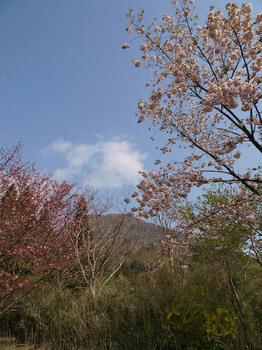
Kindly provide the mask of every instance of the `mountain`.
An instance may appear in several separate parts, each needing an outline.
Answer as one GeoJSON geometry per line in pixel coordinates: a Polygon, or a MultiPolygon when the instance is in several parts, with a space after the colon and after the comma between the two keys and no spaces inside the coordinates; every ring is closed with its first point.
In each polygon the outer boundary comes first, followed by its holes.
{"type": "MultiPolygon", "coordinates": [[[[115,236],[119,238],[123,239],[127,242],[136,242],[140,243],[144,245],[149,245],[158,243],[161,241],[166,241],[165,228],[159,225],[142,220],[135,217],[131,214],[109,214],[105,215],[97,216],[92,215],[88,215],[88,220],[91,225],[94,235],[105,236],[115,236]]],[[[182,235],[177,237],[177,241],[181,241],[186,238],[182,235]]],[[[171,230],[171,236],[175,237],[176,235],[171,230]]]]}
{"type": "Polygon", "coordinates": [[[123,229],[125,232],[125,239],[128,241],[137,241],[143,244],[151,244],[158,243],[162,240],[165,240],[164,228],[159,225],[141,220],[138,219],[131,214],[127,214],[123,215],[119,214],[108,214],[102,218],[109,223],[121,223],[122,221],[123,229]]]}

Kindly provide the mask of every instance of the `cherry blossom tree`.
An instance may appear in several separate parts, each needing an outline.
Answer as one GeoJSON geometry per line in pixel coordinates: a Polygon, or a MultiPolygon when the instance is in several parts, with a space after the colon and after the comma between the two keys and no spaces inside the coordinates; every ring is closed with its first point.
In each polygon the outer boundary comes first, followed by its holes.
{"type": "Polygon", "coordinates": [[[38,174],[31,164],[23,163],[21,157],[21,143],[9,150],[3,146],[0,150],[0,269],[0,315],[13,308],[15,304],[42,283],[57,269],[62,270],[75,260],[73,247],[70,238],[73,234],[76,224],[75,220],[76,212],[81,196],[73,192],[74,186],[67,183],[58,183],[49,176],[38,174]]]}
{"type": "MultiPolygon", "coordinates": [[[[259,163],[262,151],[262,116],[261,112],[262,84],[262,13],[252,14],[252,4],[244,4],[240,7],[233,3],[226,5],[225,12],[217,11],[211,6],[204,24],[200,19],[193,4],[193,0],[181,0],[177,6],[177,1],[171,1],[175,8],[171,15],[164,14],[161,21],[155,20],[148,26],[144,26],[144,10],[136,17],[131,9],[128,14],[131,21],[126,31],[142,38],[140,48],[142,56],[132,60],[136,67],[143,66],[152,72],[152,78],[145,85],[153,89],[148,100],[139,100],[138,107],[139,122],[149,121],[156,128],[167,135],[167,142],[160,148],[163,154],[171,152],[176,155],[182,147],[185,156],[183,161],[170,162],[166,165],[161,164],[158,170],[142,173],[144,178],[138,186],[139,190],[133,194],[139,204],[138,217],[154,217],[160,214],[171,217],[176,224],[175,230],[185,230],[190,236],[193,227],[184,222],[176,211],[175,204],[177,200],[187,198],[193,187],[199,187],[213,183],[228,183],[234,188],[235,194],[226,205],[218,203],[216,208],[197,219],[202,220],[219,212],[237,219],[241,214],[241,220],[246,220],[250,223],[254,223],[259,219],[251,214],[253,206],[261,201],[262,185],[259,163]],[[246,157],[257,157],[251,169],[243,170],[246,157]]],[[[260,236],[253,234],[254,254],[258,251],[261,243],[260,236]]],[[[129,48],[131,44],[125,43],[123,49],[129,48]]]]}

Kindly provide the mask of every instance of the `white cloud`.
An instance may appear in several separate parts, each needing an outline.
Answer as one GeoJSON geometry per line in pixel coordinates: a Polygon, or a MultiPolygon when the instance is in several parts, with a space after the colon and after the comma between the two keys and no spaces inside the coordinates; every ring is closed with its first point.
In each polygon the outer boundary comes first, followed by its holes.
{"type": "Polygon", "coordinates": [[[133,185],[137,184],[140,178],[139,171],[143,170],[143,160],[146,156],[133,148],[135,146],[127,141],[100,141],[93,145],[84,143],[80,144],[74,144],[70,142],[60,140],[54,142],[46,148],[49,152],[50,150],[63,156],[67,164],[65,168],[57,168],[54,172],[54,176],[59,180],[80,178],[85,185],[90,185],[96,187],[118,188],[124,185],[133,185]]]}

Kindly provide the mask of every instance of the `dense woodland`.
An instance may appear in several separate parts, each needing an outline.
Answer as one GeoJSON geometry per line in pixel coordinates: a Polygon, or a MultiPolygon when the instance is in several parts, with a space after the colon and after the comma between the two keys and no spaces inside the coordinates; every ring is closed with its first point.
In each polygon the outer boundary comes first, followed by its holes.
{"type": "MultiPolygon", "coordinates": [[[[148,349],[205,350],[262,349],[261,237],[262,195],[261,155],[262,149],[262,116],[261,112],[262,86],[262,13],[253,15],[252,5],[227,4],[224,14],[211,6],[206,21],[201,24],[192,0],[178,2],[173,1],[174,13],[145,26],[142,12],[137,16],[130,10],[127,16],[130,21],[127,33],[141,39],[140,47],[142,57],[132,60],[136,68],[143,67],[152,71],[152,77],[147,85],[152,91],[148,101],[140,100],[138,118],[166,135],[166,143],[157,146],[162,154],[156,162],[156,170],[142,173],[143,178],[135,192],[123,200],[122,209],[113,216],[115,201],[89,189],[80,192],[74,184],[56,182],[53,177],[39,174],[34,167],[22,159],[22,144],[10,148],[3,146],[0,151],[0,329],[2,336],[12,340],[14,344],[27,344],[33,349],[148,349]],[[175,154],[183,147],[185,159],[164,164],[164,153],[175,154]],[[246,156],[254,159],[253,167],[246,170],[245,163],[246,156]],[[196,187],[200,189],[198,199],[190,197],[191,190],[196,187]]],[[[128,49],[131,44],[125,43],[122,49],[128,49]]]]}

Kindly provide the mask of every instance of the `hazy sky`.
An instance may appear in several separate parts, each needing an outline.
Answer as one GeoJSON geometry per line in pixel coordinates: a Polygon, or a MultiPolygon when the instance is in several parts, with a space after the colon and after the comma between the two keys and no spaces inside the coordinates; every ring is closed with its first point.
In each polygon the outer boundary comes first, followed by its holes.
{"type": "MultiPolygon", "coordinates": [[[[100,187],[115,188],[125,185],[134,185],[138,180],[138,169],[150,170],[153,165],[156,154],[146,125],[137,124],[135,114],[137,110],[137,99],[147,97],[149,92],[145,87],[146,72],[133,66],[129,59],[136,57],[137,47],[130,50],[121,50],[123,43],[133,39],[124,32],[128,24],[125,14],[130,7],[136,12],[144,8],[149,18],[172,12],[169,0],[4,0],[0,0],[0,112],[1,118],[0,141],[10,146],[22,138],[25,143],[24,151],[25,159],[36,163],[36,168],[42,172],[54,172],[57,178],[73,179],[100,187]]],[[[224,4],[229,0],[196,0],[197,12],[203,15],[207,13],[209,6],[213,4],[223,11],[224,4]]],[[[255,12],[262,12],[262,0],[252,1],[255,12]]],[[[234,1],[241,5],[242,1],[234,1]]]]}

